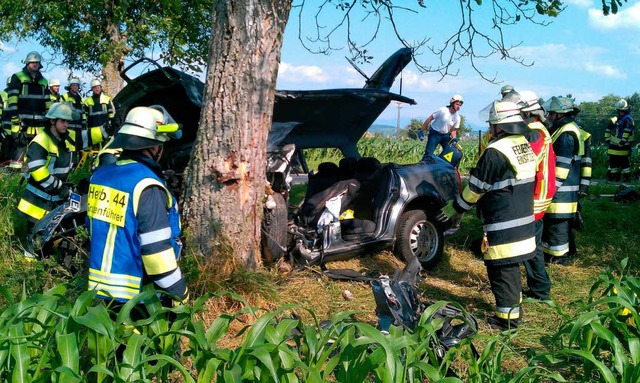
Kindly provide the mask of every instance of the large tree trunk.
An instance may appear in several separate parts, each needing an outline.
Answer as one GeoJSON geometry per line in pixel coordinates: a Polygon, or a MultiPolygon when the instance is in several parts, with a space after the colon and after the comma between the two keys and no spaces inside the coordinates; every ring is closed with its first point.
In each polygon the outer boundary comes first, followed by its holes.
{"type": "Polygon", "coordinates": [[[124,80],[120,77],[120,72],[123,68],[124,60],[122,59],[115,62],[110,62],[105,65],[102,71],[103,79],[104,77],[103,86],[103,91],[108,95],[113,97],[123,88],[124,80]]]}
{"type": "Polygon", "coordinates": [[[213,17],[212,36],[209,48],[209,62],[198,135],[186,177],[183,213],[189,247],[196,253],[208,258],[232,255],[251,269],[260,264],[260,246],[261,224],[265,184],[266,140],[271,124],[276,79],[284,31],[292,0],[222,0],[215,2],[213,17]]]}

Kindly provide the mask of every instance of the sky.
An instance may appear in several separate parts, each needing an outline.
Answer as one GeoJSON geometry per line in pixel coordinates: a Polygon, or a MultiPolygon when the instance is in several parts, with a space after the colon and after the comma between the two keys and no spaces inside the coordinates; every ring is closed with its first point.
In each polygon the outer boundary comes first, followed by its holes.
{"type": "MultiPolygon", "coordinates": [[[[452,70],[456,75],[442,78],[438,73],[422,73],[414,63],[410,63],[402,73],[402,95],[415,99],[417,106],[401,105],[399,123],[403,128],[413,119],[425,120],[434,110],[447,104],[452,95],[461,94],[465,102],[460,112],[474,129],[486,129],[486,118],[479,112],[499,96],[499,90],[504,85],[509,84],[520,90],[531,90],[544,100],[555,95],[573,94],[577,102],[596,101],[609,94],[625,97],[640,91],[640,0],[628,0],[616,15],[602,16],[601,0],[565,0],[566,9],[556,18],[537,18],[538,21],[551,22],[546,27],[521,20],[515,27],[504,27],[505,40],[512,45],[519,45],[511,50],[512,55],[521,57],[530,67],[494,56],[475,62],[487,77],[496,77],[495,84],[482,79],[466,61],[454,63],[452,70]]],[[[277,89],[321,89],[363,87],[366,80],[347,62],[348,51],[344,49],[346,32],[340,29],[331,45],[338,49],[329,54],[313,54],[303,47],[298,37],[298,30],[303,30],[303,40],[312,50],[321,47],[308,39],[315,31],[316,6],[321,2],[306,0],[307,6],[299,18],[299,0],[295,0],[286,29],[277,84],[277,89]]],[[[407,4],[413,11],[399,9],[395,14],[396,27],[407,41],[419,41],[429,37],[429,44],[439,48],[459,25],[459,3],[452,0],[434,0],[424,1],[426,8],[417,7],[417,1],[396,1],[400,5],[407,4]]],[[[402,46],[391,30],[388,22],[383,24],[376,37],[366,48],[373,58],[367,63],[358,63],[359,68],[370,76],[385,59],[402,46]]],[[[23,67],[21,61],[29,51],[38,48],[32,44],[6,45],[0,42],[0,75],[6,78],[23,67]]],[[[352,36],[360,42],[369,40],[375,28],[363,15],[352,22],[352,36]]],[[[60,78],[64,87],[69,72],[64,68],[45,63],[44,74],[48,79],[60,78]]],[[[398,122],[397,104],[391,104],[375,123],[396,126],[398,122]]],[[[474,12],[474,21],[480,29],[490,21],[490,2],[486,2],[474,12]]],[[[319,25],[326,29],[335,23],[339,13],[333,12],[319,16],[319,25]]],[[[422,65],[435,65],[437,58],[423,50],[418,58],[422,65]]],[[[82,73],[81,80],[88,84],[92,75],[82,73]]],[[[398,77],[391,91],[400,93],[398,77]]]]}

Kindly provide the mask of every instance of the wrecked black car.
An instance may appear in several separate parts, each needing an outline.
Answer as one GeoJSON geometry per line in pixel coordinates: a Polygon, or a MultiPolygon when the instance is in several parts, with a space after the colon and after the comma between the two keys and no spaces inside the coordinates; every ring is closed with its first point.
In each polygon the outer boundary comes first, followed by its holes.
{"type": "MultiPolygon", "coordinates": [[[[417,164],[403,165],[392,163],[383,164],[371,157],[362,158],[355,147],[358,141],[391,101],[415,104],[414,100],[389,91],[395,78],[411,59],[410,49],[401,49],[387,59],[362,88],[297,91],[276,91],[272,127],[268,138],[266,175],[271,191],[266,197],[263,231],[263,257],[268,264],[283,258],[297,264],[317,264],[391,248],[398,256],[406,260],[416,257],[424,267],[433,266],[442,256],[444,232],[455,230],[457,223],[438,223],[435,217],[440,208],[459,193],[461,187],[459,173],[448,162],[436,157],[429,157],[417,164]],[[345,157],[338,163],[321,163],[316,171],[309,173],[304,157],[304,148],[338,148],[345,157]],[[291,187],[291,173],[294,162],[309,176],[304,201],[297,207],[289,207],[289,191],[291,187]]],[[[132,107],[156,104],[163,105],[176,120],[184,126],[182,139],[167,143],[161,166],[179,177],[188,162],[198,126],[204,85],[198,78],[172,68],[160,66],[133,79],[126,73],[137,64],[154,62],[143,58],[121,73],[127,84],[114,98],[118,120],[123,121],[126,114],[132,107]]]]}

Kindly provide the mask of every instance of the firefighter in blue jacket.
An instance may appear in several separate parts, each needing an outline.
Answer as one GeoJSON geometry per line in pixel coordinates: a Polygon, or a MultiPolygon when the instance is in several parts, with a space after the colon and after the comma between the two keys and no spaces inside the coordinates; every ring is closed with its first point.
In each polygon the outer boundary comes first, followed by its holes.
{"type": "Polygon", "coordinates": [[[490,110],[489,124],[492,138],[471,174],[468,185],[460,195],[443,207],[438,216],[438,220],[445,221],[470,210],[475,203],[482,214],[484,237],[484,260],[496,305],[495,314],[487,320],[491,326],[501,329],[518,326],[522,321],[519,305],[521,298],[521,282],[520,263],[532,259],[536,250],[534,215],[534,184],[536,173],[536,157],[528,141],[524,136],[530,129],[523,120],[518,106],[514,102],[495,101],[490,110]]]}
{"type": "Polygon", "coordinates": [[[97,290],[98,298],[124,303],[142,291],[143,284],[154,283],[157,289],[165,291],[174,299],[166,299],[163,303],[179,303],[187,299],[188,293],[185,280],[177,263],[181,249],[179,237],[181,230],[176,200],[166,186],[158,162],[163,152],[163,143],[172,138],[179,138],[181,130],[162,106],[134,107],[127,115],[124,123],[112,142],[110,147],[123,149],[117,162],[98,168],[92,176],[89,189],[87,211],[91,241],[88,290],[97,290]]]}

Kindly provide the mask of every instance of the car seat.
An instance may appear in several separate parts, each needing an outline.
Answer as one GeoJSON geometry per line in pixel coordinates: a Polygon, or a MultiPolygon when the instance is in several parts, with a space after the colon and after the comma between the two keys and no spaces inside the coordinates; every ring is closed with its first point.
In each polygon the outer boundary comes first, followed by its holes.
{"type": "Polygon", "coordinates": [[[344,157],[339,162],[339,179],[344,180],[354,178],[357,164],[358,160],[354,157],[344,157]]]}
{"type": "Polygon", "coordinates": [[[309,199],[314,196],[314,195],[327,189],[339,180],[339,168],[335,163],[329,162],[323,162],[318,167],[318,171],[314,174],[309,176],[305,198],[305,200],[309,199]]]}
{"type": "Polygon", "coordinates": [[[314,230],[317,228],[318,221],[325,208],[325,204],[332,198],[342,194],[340,214],[344,212],[352,199],[357,193],[360,187],[360,183],[354,179],[339,181],[328,188],[317,193],[304,201],[297,216],[299,225],[314,230]]]}

